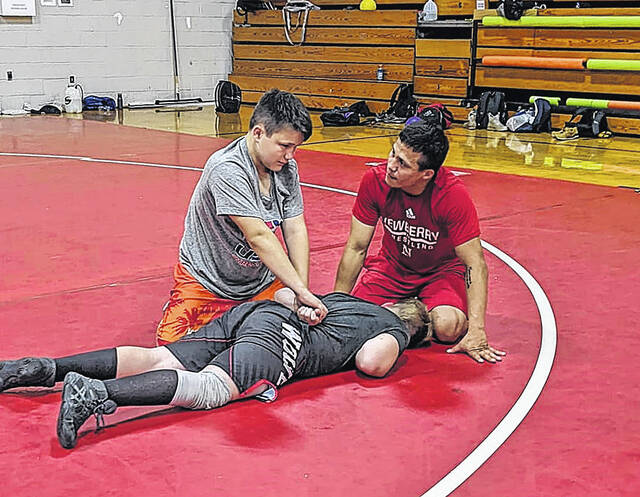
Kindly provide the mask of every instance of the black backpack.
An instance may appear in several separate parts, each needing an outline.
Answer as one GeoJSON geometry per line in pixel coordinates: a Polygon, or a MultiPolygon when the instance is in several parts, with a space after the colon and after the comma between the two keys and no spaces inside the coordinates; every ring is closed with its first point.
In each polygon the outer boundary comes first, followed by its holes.
{"type": "Polygon", "coordinates": [[[242,93],[240,87],[234,83],[225,80],[221,80],[216,84],[215,93],[216,111],[222,113],[236,113],[239,111],[242,100],[242,93]]]}
{"type": "Polygon", "coordinates": [[[534,100],[534,119],[532,125],[532,132],[551,132],[551,105],[546,99],[538,98],[534,100]]]}
{"type": "Polygon", "coordinates": [[[486,91],[481,94],[476,113],[476,127],[479,129],[486,129],[488,124],[489,114],[499,115],[499,120],[504,124],[507,122],[507,115],[505,93],[498,91],[486,91]]]}
{"type": "Polygon", "coordinates": [[[497,10],[498,14],[507,19],[512,20],[519,20],[522,16],[525,10],[525,4],[523,0],[505,0],[498,6],[497,10]]]}
{"type": "Polygon", "coordinates": [[[450,127],[454,119],[450,110],[440,103],[433,103],[418,110],[417,117],[426,122],[440,127],[444,130],[450,127]]]}
{"type": "Polygon", "coordinates": [[[416,114],[418,103],[413,94],[413,84],[405,83],[401,83],[394,91],[390,99],[390,105],[386,114],[401,118],[408,118],[416,114]]]}
{"type": "Polygon", "coordinates": [[[46,104],[39,109],[30,109],[30,113],[34,115],[40,114],[55,115],[61,115],[62,113],[61,109],[57,105],[53,104],[46,104]]]}
{"type": "Polygon", "coordinates": [[[365,101],[359,101],[349,106],[335,107],[332,110],[326,111],[321,114],[320,118],[324,126],[352,126],[360,124],[360,117],[366,117],[372,115],[365,101]]]}
{"type": "Polygon", "coordinates": [[[578,108],[573,115],[570,120],[565,123],[565,127],[576,127],[580,137],[597,137],[602,131],[609,131],[606,115],[603,110],[590,108],[578,108]]]}

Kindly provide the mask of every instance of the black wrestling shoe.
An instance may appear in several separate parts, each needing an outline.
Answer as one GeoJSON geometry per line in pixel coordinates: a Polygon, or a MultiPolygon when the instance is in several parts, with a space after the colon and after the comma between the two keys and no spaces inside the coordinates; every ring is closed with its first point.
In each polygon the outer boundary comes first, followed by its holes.
{"type": "Polygon", "coordinates": [[[92,414],[96,416],[97,430],[104,426],[103,415],[114,413],[117,407],[115,402],[108,399],[108,394],[103,381],[88,378],[77,373],[71,372],[65,376],[62,393],[62,402],[57,423],[57,434],[59,442],[63,448],[70,449],[76,446],[77,438],[77,431],[92,414]]]}
{"type": "Polygon", "coordinates": [[[52,387],[55,383],[55,378],[56,366],[54,360],[47,358],[38,358],[28,357],[17,360],[5,361],[0,361],[0,392],[12,388],[20,387],[39,386],[52,387]]]}

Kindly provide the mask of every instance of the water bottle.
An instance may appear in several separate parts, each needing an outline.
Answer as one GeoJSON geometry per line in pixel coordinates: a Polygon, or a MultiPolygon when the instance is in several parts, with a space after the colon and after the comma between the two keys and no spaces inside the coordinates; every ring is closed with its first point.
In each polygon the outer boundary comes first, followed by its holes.
{"type": "Polygon", "coordinates": [[[380,64],[377,69],[376,74],[376,78],[379,82],[380,81],[384,80],[384,71],[383,66],[384,65],[380,64]]]}
{"type": "Polygon", "coordinates": [[[65,112],[70,113],[81,113],[83,109],[83,91],[81,85],[75,83],[75,79],[74,75],[69,77],[69,82],[65,91],[64,104],[65,102],[65,112]]]}
{"type": "Polygon", "coordinates": [[[424,5],[422,10],[419,16],[419,20],[423,22],[426,21],[433,21],[437,20],[438,15],[438,11],[436,3],[432,0],[428,0],[424,5]]]}

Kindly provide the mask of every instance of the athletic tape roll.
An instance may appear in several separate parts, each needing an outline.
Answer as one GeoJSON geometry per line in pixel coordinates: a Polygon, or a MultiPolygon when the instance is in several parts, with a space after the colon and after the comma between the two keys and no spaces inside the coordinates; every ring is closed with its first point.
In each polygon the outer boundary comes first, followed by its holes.
{"type": "Polygon", "coordinates": [[[606,59],[588,59],[586,65],[587,69],[598,70],[615,70],[636,71],[640,71],[640,60],[628,60],[606,59]]]}

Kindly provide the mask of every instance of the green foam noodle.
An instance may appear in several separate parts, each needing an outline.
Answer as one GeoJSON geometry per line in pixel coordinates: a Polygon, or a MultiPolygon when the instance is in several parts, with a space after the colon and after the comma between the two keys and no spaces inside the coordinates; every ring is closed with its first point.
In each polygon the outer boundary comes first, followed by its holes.
{"type": "Polygon", "coordinates": [[[516,22],[520,22],[520,26],[529,26],[536,27],[540,26],[561,27],[583,27],[583,16],[568,16],[564,17],[558,16],[523,16],[516,22]]]}
{"type": "Polygon", "coordinates": [[[586,107],[593,108],[604,109],[608,108],[609,100],[597,99],[571,98],[566,98],[566,106],[586,107]]]}
{"type": "Polygon", "coordinates": [[[482,19],[483,26],[524,27],[624,27],[640,27],[640,16],[524,16],[515,21],[508,20],[500,16],[487,16],[482,19]]]}
{"type": "Polygon", "coordinates": [[[546,100],[552,105],[559,106],[560,104],[560,97],[540,96],[531,96],[529,99],[529,103],[533,104],[536,98],[537,99],[542,99],[546,100]]]}
{"type": "Polygon", "coordinates": [[[601,59],[588,59],[586,65],[587,69],[598,70],[617,70],[636,71],[640,71],[640,60],[623,60],[601,59]]]}

